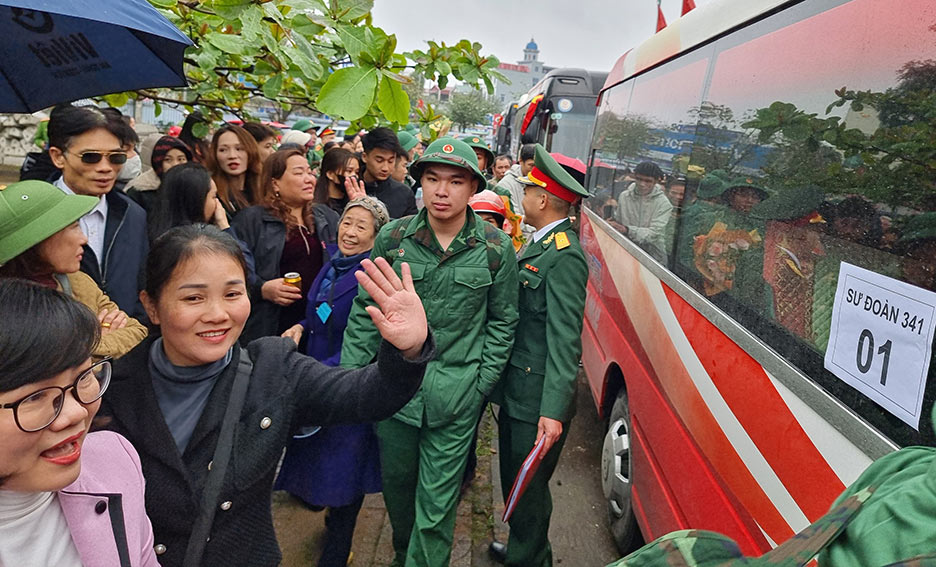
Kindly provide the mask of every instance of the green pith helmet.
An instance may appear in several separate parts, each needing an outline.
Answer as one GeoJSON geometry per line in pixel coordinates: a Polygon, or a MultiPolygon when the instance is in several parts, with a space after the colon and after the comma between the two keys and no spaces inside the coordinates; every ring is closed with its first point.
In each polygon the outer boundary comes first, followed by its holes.
{"type": "Polygon", "coordinates": [[[479,136],[469,135],[461,138],[460,140],[464,142],[472,148],[476,148],[484,151],[487,155],[487,166],[489,167],[493,165],[494,158],[494,154],[489,147],[479,136]]]}
{"type": "Polygon", "coordinates": [[[697,192],[697,197],[701,199],[713,199],[722,195],[728,187],[727,184],[732,175],[723,170],[713,170],[704,176],[700,182],[697,192]]]}
{"type": "Polygon", "coordinates": [[[398,140],[401,145],[406,152],[408,152],[414,147],[419,144],[419,141],[414,135],[404,130],[397,133],[398,140]]]}
{"type": "Polygon", "coordinates": [[[788,220],[799,219],[818,210],[825,197],[824,191],[816,185],[807,185],[805,186],[783,188],[773,195],[754,206],[749,213],[753,216],[769,220],[788,220]]]}
{"type": "MultiPolygon", "coordinates": [[[[916,241],[936,239],[936,212],[928,212],[913,216],[907,220],[903,227],[901,235],[898,241],[901,244],[907,244],[916,241]]],[[[936,417],[936,408],[934,408],[934,417],[936,417]]]]}
{"type": "Polygon", "coordinates": [[[579,199],[590,196],[588,191],[576,180],[549,153],[541,144],[535,144],[534,169],[524,178],[520,178],[521,182],[527,185],[537,186],[550,193],[568,202],[573,203],[579,199]]]}
{"type": "Polygon", "coordinates": [[[759,180],[753,177],[739,176],[735,176],[728,180],[725,186],[725,193],[736,188],[750,188],[756,191],[762,201],[768,198],[771,194],[767,189],[761,186],[759,180]]]}
{"type": "Polygon", "coordinates": [[[67,195],[56,187],[44,181],[28,180],[5,186],[0,185],[0,265],[4,264],[44,240],[70,225],[89,212],[100,202],[98,198],[89,196],[67,195]]]}
{"type": "Polygon", "coordinates": [[[292,127],[292,129],[304,132],[308,130],[314,126],[311,121],[307,119],[299,119],[292,127]]]}
{"type": "Polygon", "coordinates": [[[485,188],[487,183],[486,179],[479,168],[476,154],[468,144],[451,137],[444,137],[436,140],[427,147],[422,157],[415,161],[410,167],[410,175],[420,184],[423,171],[428,163],[437,163],[465,168],[471,172],[479,181],[479,189],[485,188]]]}
{"type": "Polygon", "coordinates": [[[404,130],[414,136],[414,137],[417,136],[420,130],[419,126],[415,124],[411,123],[408,123],[404,128],[404,130]]]}

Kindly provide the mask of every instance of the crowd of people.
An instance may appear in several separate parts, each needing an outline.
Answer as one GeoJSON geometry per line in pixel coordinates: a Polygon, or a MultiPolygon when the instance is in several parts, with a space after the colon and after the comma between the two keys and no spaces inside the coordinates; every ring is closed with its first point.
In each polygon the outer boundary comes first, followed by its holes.
{"type": "Polygon", "coordinates": [[[504,497],[531,448],[540,443],[548,457],[512,515],[510,541],[492,544],[492,553],[508,565],[550,565],[548,483],[568,431],[579,355],[587,267],[569,217],[586,190],[540,146],[524,146],[518,163],[492,152],[476,135],[423,143],[417,130],[374,129],[341,138],[302,119],[282,134],[265,125],[224,123],[204,139],[196,137],[197,112],[171,134],[138,137],[129,119],[113,109],[60,104],[49,115],[47,144],[24,164],[20,181],[0,189],[0,454],[0,564],[277,565],[281,559],[271,516],[272,490],[286,490],[312,509],[327,509],[327,535],[319,566],[347,565],[357,516],[366,493],[383,492],[393,531],[394,566],[448,565],[457,503],[473,473],[478,424],[489,401],[498,404],[504,497]]]}

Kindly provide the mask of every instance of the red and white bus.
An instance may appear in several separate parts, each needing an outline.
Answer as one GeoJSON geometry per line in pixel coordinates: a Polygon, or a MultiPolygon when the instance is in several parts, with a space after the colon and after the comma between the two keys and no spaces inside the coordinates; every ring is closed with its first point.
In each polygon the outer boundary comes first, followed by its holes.
{"type": "MultiPolygon", "coordinates": [[[[586,182],[592,195],[583,206],[580,235],[590,268],[583,339],[583,363],[599,413],[610,420],[603,453],[602,478],[616,540],[624,551],[642,535],[647,541],[675,529],[698,528],[726,533],[751,555],[772,548],[823,515],[835,497],[875,459],[904,445],[935,443],[929,417],[936,391],[932,365],[919,384],[918,423],[910,423],[825,368],[840,268],[847,263],[925,289],[936,290],[936,2],[928,0],[715,0],[694,10],[619,59],[600,94],[586,182]],[[635,169],[644,161],[658,165],[665,177],[647,194],[637,192],[635,169]]],[[[874,355],[859,341],[858,357],[874,355]]]]}

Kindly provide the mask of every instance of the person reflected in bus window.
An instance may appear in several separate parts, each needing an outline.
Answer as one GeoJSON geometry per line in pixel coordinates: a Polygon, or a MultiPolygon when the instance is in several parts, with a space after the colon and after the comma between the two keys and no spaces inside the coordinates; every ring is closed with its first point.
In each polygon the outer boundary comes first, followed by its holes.
{"type": "Polygon", "coordinates": [[[687,180],[685,176],[678,175],[669,179],[666,185],[665,193],[673,207],[669,221],[666,227],[665,240],[667,251],[667,256],[672,257],[673,252],[676,242],[676,230],[678,219],[684,208],[692,204],[695,200],[695,195],[694,191],[687,189],[687,180]]]}
{"type": "Polygon", "coordinates": [[[648,161],[638,164],[634,171],[635,180],[617,199],[617,210],[612,225],[659,261],[666,263],[666,228],[671,218],[673,207],[663,190],[660,184],[664,176],[659,166],[648,161]]]}
{"type": "Polygon", "coordinates": [[[667,197],[670,201],[676,211],[682,208],[684,198],[686,195],[686,178],[683,176],[675,176],[668,181],[665,192],[667,197]]]}
{"type": "Polygon", "coordinates": [[[500,155],[495,158],[492,170],[493,176],[492,183],[498,184],[504,177],[507,172],[513,165],[512,160],[508,155],[500,155]]]}
{"type": "Polygon", "coordinates": [[[880,245],[882,230],[880,221],[872,203],[859,196],[850,196],[835,204],[827,204],[823,211],[823,215],[827,221],[828,230],[830,235],[844,240],[865,246],[876,248],[880,245]]]}
{"type": "Polygon", "coordinates": [[[914,216],[906,222],[903,232],[898,241],[897,249],[903,252],[902,276],[905,281],[925,289],[936,291],[936,212],[929,212],[914,216]]]}

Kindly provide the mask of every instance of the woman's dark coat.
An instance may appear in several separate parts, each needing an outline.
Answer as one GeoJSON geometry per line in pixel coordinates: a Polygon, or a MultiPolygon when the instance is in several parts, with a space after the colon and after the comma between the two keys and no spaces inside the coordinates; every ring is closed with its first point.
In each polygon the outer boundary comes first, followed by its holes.
{"type": "MultiPolygon", "coordinates": [[[[355,371],[329,367],[296,352],[295,343],[286,338],[270,337],[255,341],[246,348],[254,365],[244,407],[234,435],[234,444],[203,563],[209,565],[275,566],[282,559],[273,528],[271,495],[275,471],[284,447],[299,427],[306,425],[378,421],[390,417],[410,399],[421,383],[427,360],[434,354],[434,343],[430,337],[418,362],[406,361],[390,343],[383,343],[376,363],[355,371]]],[[[243,347],[234,346],[234,357],[217,382],[185,452],[180,455],[158,406],[149,372],[151,337],[114,364],[114,378],[100,409],[104,427],[124,435],[139,452],[146,484],[146,510],[153,523],[156,547],[162,567],[181,566],[189,535],[198,514],[202,491],[218,439],[221,423],[243,347]]]]}
{"type": "MultiPolygon", "coordinates": [[[[281,307],[262,298],[261,285],[270,280],[282,277],[280,265],[286,239],[286,225],[264,206],[254,206],[244,209],[235,215],[231,223],[241,240],[249,247],[253,254],[258,281],[250,284],[251,313],[240,339],[243,345],[259,337],[278,335],[278,330],[281,307]]],[[[307,226],[315,226],[317,236],[323,247],[323,256],[325,246],[336,242],[339,217],[331,208],[323,204],[316,204],[309,207],[310,217],[306,221],[307,226]]],[[[325,255],[324,262],[329,259],[325,255]]]]}

